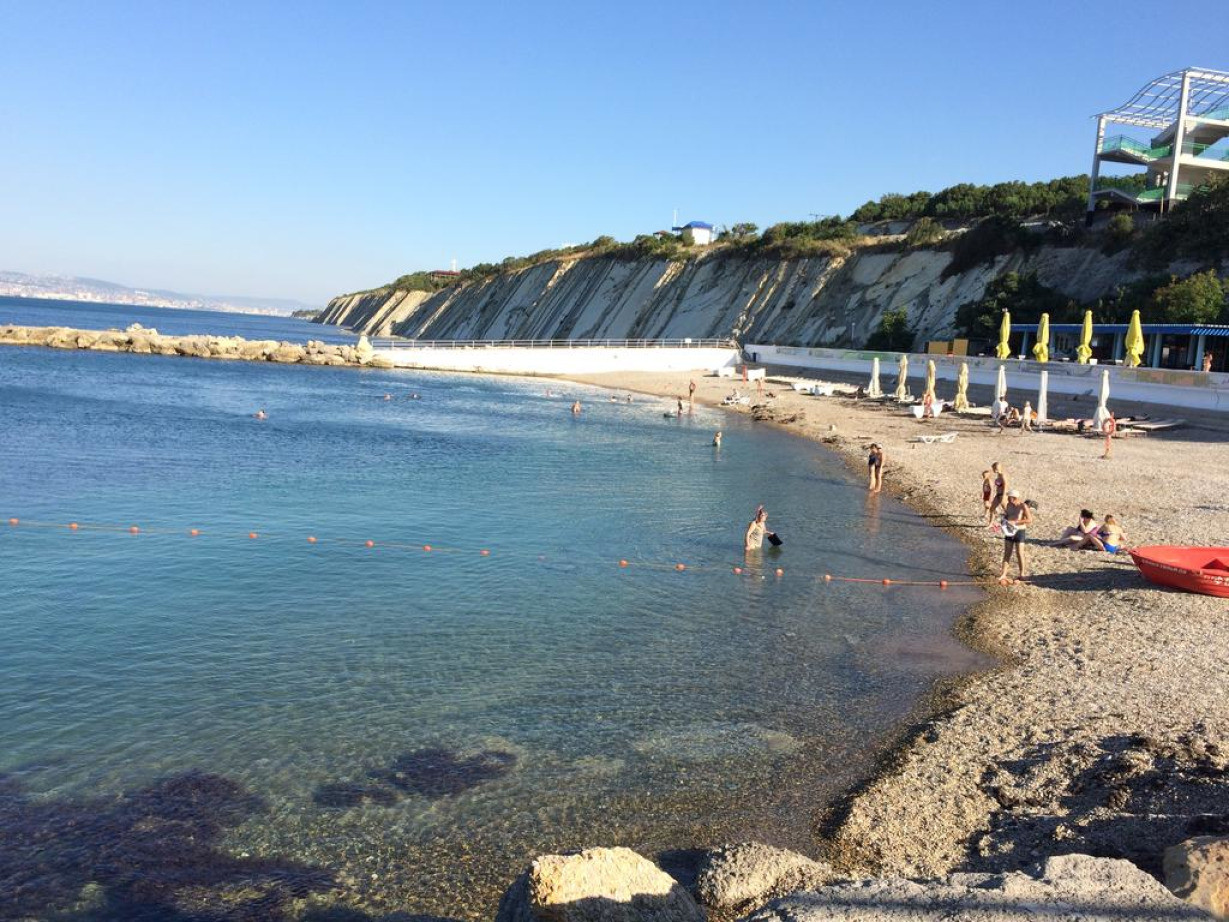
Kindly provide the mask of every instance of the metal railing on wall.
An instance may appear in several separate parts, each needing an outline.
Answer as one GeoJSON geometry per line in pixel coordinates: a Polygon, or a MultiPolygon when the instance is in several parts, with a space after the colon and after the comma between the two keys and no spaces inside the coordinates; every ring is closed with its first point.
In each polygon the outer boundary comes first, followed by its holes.
{"type": "Polygon", "coordinates": [[[380,349],[509,349],[513,348],[556,349],[599,348],[634,348],[641,349],[664,348],[678,349],[683,348],[739,348],[734,340],[713,338],[651,339],[589,339],[567,340],[424,340],[389,338],[371,339],[372,347],[380,349]]]}

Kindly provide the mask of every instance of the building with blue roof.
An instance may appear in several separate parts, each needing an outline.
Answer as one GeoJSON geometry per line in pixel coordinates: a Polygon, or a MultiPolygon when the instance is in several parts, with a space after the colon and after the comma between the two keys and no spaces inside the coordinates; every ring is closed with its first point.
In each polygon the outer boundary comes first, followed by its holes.
{"type": "Polygon", "coordinates": [[[683,240],[694,245],[708,245],[714,241],[714,228],[712,224],[700,221],[692,221],[682,226],[671,229],[680,234],[683,240]]]}

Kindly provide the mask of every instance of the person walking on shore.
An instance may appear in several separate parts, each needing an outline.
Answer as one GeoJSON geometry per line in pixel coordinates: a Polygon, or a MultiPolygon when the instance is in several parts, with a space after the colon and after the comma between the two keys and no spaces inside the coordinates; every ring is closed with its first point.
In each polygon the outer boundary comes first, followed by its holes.
{"type": "Polygon", "coordinates": [[[881,493],[883,477],[883,470],[886,458],[883,449],[876,443],[872,443],[869,450],[868,459],[868,490],[873,493],[881,493]]]}
{"type": "Polygon", "coordinates": [[[694,408],[694,396],[696,389],[696,384],[694,380],[689,381],[689,411],[694,408]]]}
{"type": "Polygon", "coordinates": [[[1001,524],[1004,542],[1004,550],[1001,571],[998,578],[999,585],[1007,585],[1011,582],[1006,575],[1008,571],[1014,551],[1018,566],[1018,580],[1025,579],[1025,562],[1023,548],[1027,527],[1032,521],[1032,511],[1022,498],[1018,490],[1013,489],[1008,491],[1002,515],[1001,524]]]}

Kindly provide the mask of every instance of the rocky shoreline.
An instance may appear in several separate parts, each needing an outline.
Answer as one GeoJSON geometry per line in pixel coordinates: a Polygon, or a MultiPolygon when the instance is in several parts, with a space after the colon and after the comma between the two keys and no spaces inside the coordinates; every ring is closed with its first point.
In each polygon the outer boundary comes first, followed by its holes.
{"type": "Polygon", "coordinates": [[[388,359],[374,352],[365,336],[360,337],[355,345],[326,343],[310,339],[305,345],[275,340],[247,340],[241,337],[198,335],[173,336],[160,334],[157,330],[134,324],[123,330],[86,330],[63,327],[0,326],[0,345],[29,346],[149,355],[178,356],[239,361],[264,361],[282,364],[299,364],[319,366],[365,366],[381,368],[394,367],[388,359]]]}

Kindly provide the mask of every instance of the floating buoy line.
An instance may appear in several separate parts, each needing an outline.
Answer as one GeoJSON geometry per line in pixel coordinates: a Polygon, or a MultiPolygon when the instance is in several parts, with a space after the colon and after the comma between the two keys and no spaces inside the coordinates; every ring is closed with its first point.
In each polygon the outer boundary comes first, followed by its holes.
{"type": "MultiPolygon", "coordinates": [[[[484,558],[491,558],[495,551],[487,547],[469,548],[434,544],[319,536],[314,534],[291,536],[279,533],[214,531],[197,527],[187,528],[146,528],[135,524],[33,521],[11,517],[6,520],[9,528],[32,529],[78,533],[82,532],[217,539],[236,539],[246,541],[275,541],[296,540],[315,546],[322,545],[449,555],[474,555],[484,558]]],[[[783,567],[753,567],[723,563],[691,563],[619,558],[613,563],[621,570],[636,570],[686,572],[706,572],[723,571],[738,576],[771,575],[780,580],[787,575],[783,567]]],[[[856,577],[825,573],[810,578],[826,584],[837,583],[876,585],[887,587],[927,587],[943,589],[954,586],[985,586],[994,584],[993,580],[962,579],[914,580],[907,579],[856,577]]],[[[538,554],[538,562],[546,562],[546,555],[538,554]]]]}

